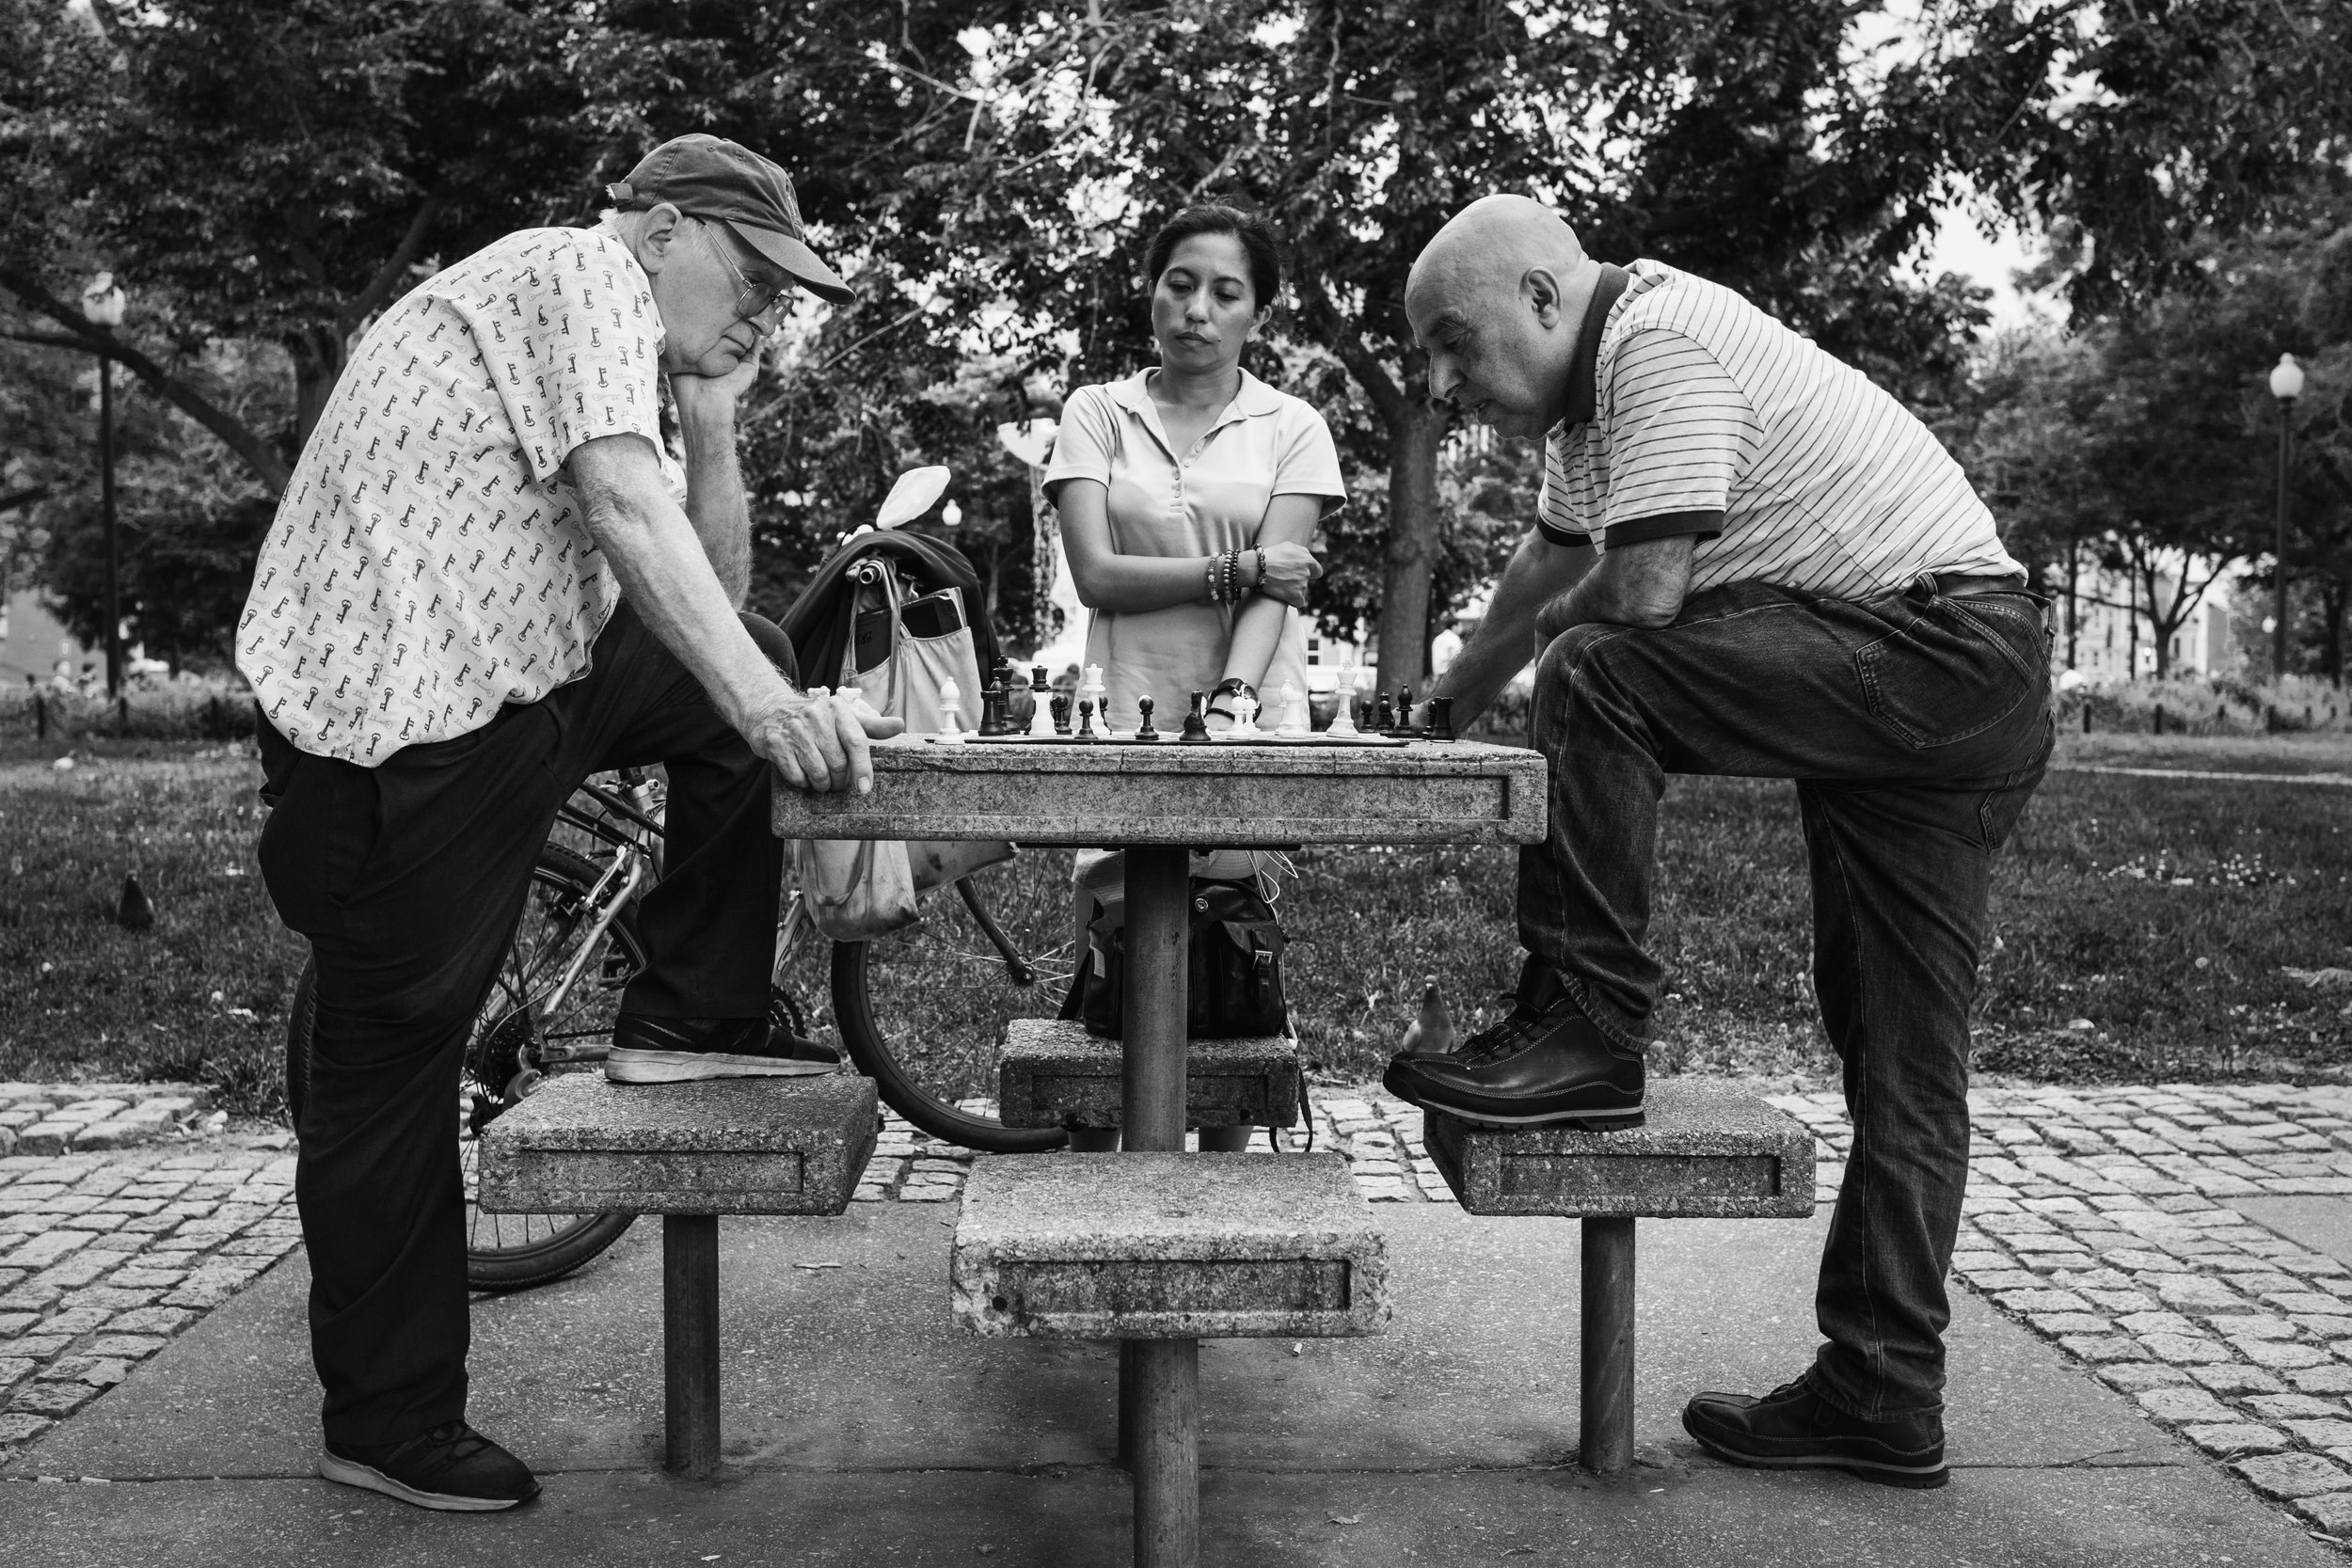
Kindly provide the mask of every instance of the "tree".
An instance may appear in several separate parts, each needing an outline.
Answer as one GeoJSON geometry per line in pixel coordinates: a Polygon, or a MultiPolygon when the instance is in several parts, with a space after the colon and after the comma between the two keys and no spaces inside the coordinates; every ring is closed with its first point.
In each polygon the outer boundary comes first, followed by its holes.
{"type": "MultiPolygon", "coordinates": [[[[1850,66],[1859,8],[1840,3],[1581,4],[1565,6],[1278,3],[1129,8],[1098,2],[1003,25],[971,43],[974,62],[955,79],[907,65],[908,87],[956,111],[936,122],[935,161],[914,170],[923,223],[909,223],[882,242],[903,277],[937,277],[959,311],[1010,306],[999,341],[1070,341],[1081,379],[1120,374],[1143,356],[1137,253],[1149,230],[1184,202],[1216,195],[1263,210],[1291,243],[1297,306],[1280,331],[1339,363],[1377,422],[1387,518],[1376,604],[1384,684],[1422,679],[1444,517],[1438,455],[1449,417],[1428,403],[1425,369],[1401,311],[1409,262],[1448,215],[1490,189],[1525,189],[1563,207],[1603,258],[1652,255],[1733,285],[1912,400],[1931,403],[1958,383],[1980,305],[1965,288],[1904,269],[1944,197],[2050,95],[2045,74],[2059,40],[2019,21],[1948,35],[1950,47],[1872,75],[1850,66]]],[[[1316,604],[1331,614],[1336,579],[1316,604]]]]}

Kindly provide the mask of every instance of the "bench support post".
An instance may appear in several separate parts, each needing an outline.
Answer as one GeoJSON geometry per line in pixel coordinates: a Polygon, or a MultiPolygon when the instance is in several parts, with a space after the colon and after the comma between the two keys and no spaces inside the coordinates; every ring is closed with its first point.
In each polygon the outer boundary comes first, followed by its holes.
{"type": "Polygon", "coordinates": [[[1200,1421],[1197,1339],[1132,1340],[1136,1410],[1133,1478],[1134,1560],[1137,1568],[1197,1568],[1199,1561],[1199,1453],[1200,1421]]]}
{"type": "Polygon", "coordinates": [[[1635,1338],[1635,1220],[1630,1216],[1587,1217],[1581,1220],[1581,1305],[1580,1463],[1598,1476],[1616,1476],[1629,1469],[1633,1461],[1633,1398],[1635,1338]]]}
{"type": "MultiPolygon", "coordinates": [[[[1183,1151],[1186,1118],[1189,856],[1183,847],[1130,846],[1123,856],[1127,909],[1122,1075],[1122,1142],[1129,1151],[1183,1151]]],[[[1199,1411],[1197,1339],[1122,1341],[1119,1447],[1133,1477],[1135,1559],[1137,1568],[1197,1568],[1199,1558],[1199,1411]]]]}
{"type": "Polygon", "coordinates": [[[663,1219],[664,1290],[665,1468],[691,1480],[709,1480],[719,1472],[721,1455],[718,1259],[718,1218],[715,1214],[664,1214],[663,1219]]]}

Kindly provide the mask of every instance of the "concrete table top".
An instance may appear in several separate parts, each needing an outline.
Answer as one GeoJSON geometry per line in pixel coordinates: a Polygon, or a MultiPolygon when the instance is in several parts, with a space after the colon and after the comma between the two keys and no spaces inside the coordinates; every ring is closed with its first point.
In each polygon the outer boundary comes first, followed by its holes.
{"type": "Polygon", "coordinates": [[[846,1208],[874,1147],[879,1122],[873,1081],[851,1075],[747,1079],[647,1085],[612,1085],[599,1071],[559,1074],[485,1130],[481,1148],[479,1205],[488,1212],[703,1214],[838,1214],[846,1208]]]}
{"type": "Polygon", "coordinates": [[[1804,1217],[1814,1209],[1814,1138],[1803,1124],[1756,1097],[1726,1085],[1666,1077],[1647,1085],[1645,1126],[1606,1132],[1560,1128],[1505,1132],[1482,1129],[1442,1113],[1423,1111],[1425,1146],[1467,1212],[1483,1214],[1683,1217],[1804,1217]]]}
{"type": "Polygon", "coordinates": [[[977,1335],[1083,1338],[1348,1337],[1379,1333],[1388,1320],[1385,1242],[1340,1155],[1063,1154],[984,1158],[970,1177],[954,1243],[951,1286],[956,1322],[977,1335]]]}
{"type": "Polygon", "coordinates": [[[1006,839],[1032,845],[1252,847],[1317,844],[1500,844],[1538,842],[1545,832],[1548,766],[1539,752],[1476,742],[1416,742],[1394,748],[1262,745],[938,743],[926,736],[902,736],[874,744],[875,788],[868,796],[775,790],[773,831],[787,838],[1006,839]]]}

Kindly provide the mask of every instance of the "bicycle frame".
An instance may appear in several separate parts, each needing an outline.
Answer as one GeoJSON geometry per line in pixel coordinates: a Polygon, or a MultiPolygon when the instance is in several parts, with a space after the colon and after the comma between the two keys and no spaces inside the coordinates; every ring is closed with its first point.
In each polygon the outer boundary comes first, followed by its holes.
{"type": "Polygon", "coordinates": [[[603,1061],[609,1046],[552,1047],[539,1036],[535,1019],[556,1014],[620,911],[655,879],[655,847],[663,832],[660,802],[650,800],[652,784],[641,775],[627,795],[584,783],[580,789],[610,813],[639,828],[639,833],[627,832],[609,820],[567,803],[559,808],[559,816],[615,847],[612,863],[583,897],[583,906],[594,913],[584,936],[574,942],[572,958],[552,989],[526,1001],[534,1015],[533,1035],[541,1066],[603,1061]]]}

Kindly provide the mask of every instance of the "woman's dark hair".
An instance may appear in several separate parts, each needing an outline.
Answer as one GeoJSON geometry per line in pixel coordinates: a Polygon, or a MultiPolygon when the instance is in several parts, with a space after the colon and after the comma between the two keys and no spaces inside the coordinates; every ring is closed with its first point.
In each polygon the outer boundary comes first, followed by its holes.
{"type": "Polygon", "coordinates": [[[1147,286],[1154,289],[1179,243],[1190,236],[1222,234],[1237,238],[1245,252],[1257,306],[1263,309],[1276,305],[1280,284],[1280,264],[1277,244],[1269,228],[1258,217],[1228,205],[1200,204],[1180,211],[1153,234],[1145,252],[1147,286]]]}

